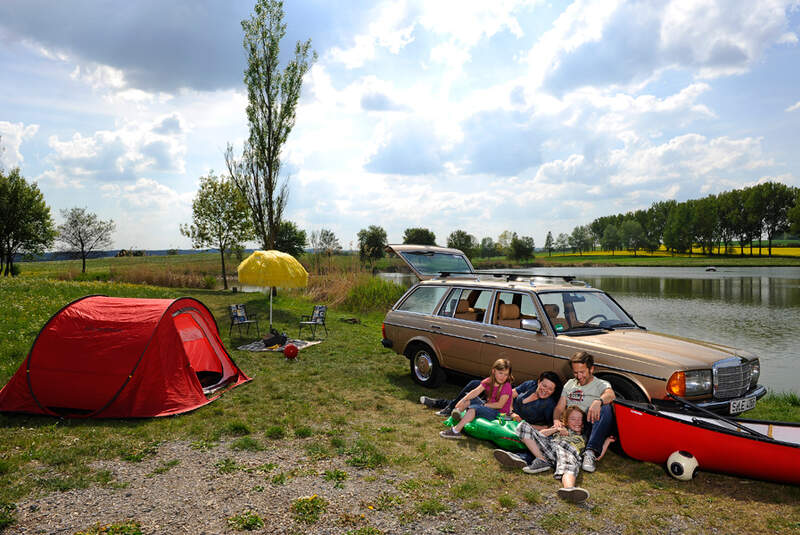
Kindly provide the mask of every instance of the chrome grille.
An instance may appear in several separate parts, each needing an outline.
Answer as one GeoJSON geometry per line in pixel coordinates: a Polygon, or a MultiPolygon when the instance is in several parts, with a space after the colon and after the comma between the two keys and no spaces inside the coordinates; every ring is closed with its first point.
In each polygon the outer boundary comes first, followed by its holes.
{"type": "Polygon", "coordinates": [[[752,364],[749,362],[742,363],[739,358],[721,360],[713,365],[713,378],[714,398],[721,399],[727,399],[740,397],[744,395],[749,389],[752,370],[752,364]]]}

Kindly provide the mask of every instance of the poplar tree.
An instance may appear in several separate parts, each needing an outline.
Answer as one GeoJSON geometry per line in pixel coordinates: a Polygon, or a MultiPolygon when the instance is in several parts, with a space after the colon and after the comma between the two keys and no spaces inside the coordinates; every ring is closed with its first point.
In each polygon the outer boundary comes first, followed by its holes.
{"type": "Polygon", "coordinates": [[[288,195],[288,178],[281,181],[281,152],[295,123],[296,111],[304,77],[317,57],[311,46],[311,40],[296,43],[293,56],[282,70],[279,62],[280,42],[286,34],[283,4],[281,0],[258,0],[250,18],[241,22],[244,33],[244,47],[248,54],[248,66],[243,75],[248,94],[247,114],[249,126],[249,137],[245,144],[241,158],[234,158],[233,148],[229,143],[225,155],[226,163],[231,177],[249,204],[256,234],[264,249],[274,249],[288,195]]]}

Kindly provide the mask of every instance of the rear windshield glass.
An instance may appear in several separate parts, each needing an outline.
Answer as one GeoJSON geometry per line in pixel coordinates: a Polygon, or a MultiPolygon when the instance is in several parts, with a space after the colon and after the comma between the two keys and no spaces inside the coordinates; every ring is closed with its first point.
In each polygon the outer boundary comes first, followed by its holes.
{"type": "Polygon", "coordinates": [[[401,256],[419,272],[424,275],[436,275],[443,272],[450,273],[472,273],[473,271],[464,256],[460,254],[451,254],[427,252],[400,252],[401,256]]]}
{"type": "Polygon", "coordinates": [[[420,286],[410,295],[409,295],[397,309],[398,310],[428,314],[432,314],[436,306],[444,294],[447,288],[440,286],[420,286]]]}

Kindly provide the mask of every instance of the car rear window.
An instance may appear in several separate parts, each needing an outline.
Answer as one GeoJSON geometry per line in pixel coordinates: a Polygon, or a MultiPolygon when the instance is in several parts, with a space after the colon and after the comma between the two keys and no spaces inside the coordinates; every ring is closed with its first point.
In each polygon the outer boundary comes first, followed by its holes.
{"type": "Polygon", "coordinates": [[[427,314],[432,314],[435,308],[448,288],[441,286],[420,286],[399,305],[397,310],[427,314]]]}

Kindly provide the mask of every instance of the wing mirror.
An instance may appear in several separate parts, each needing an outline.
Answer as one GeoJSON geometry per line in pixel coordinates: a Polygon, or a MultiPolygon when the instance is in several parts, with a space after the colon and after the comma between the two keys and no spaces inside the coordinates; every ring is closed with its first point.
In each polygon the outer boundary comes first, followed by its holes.
{"type": "Polygon", "coordinates": [[[543,332],[542,331],[542,326],[541,322],[537,319],[523,319],[521,322],[521,327],[523,330],[532,331],[539,333],[543,332]]]}

